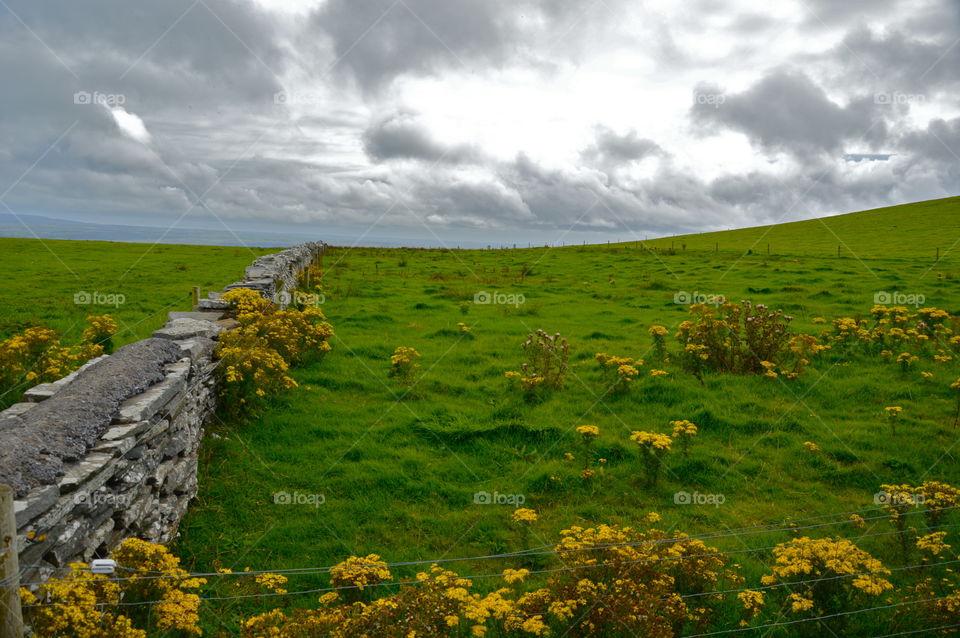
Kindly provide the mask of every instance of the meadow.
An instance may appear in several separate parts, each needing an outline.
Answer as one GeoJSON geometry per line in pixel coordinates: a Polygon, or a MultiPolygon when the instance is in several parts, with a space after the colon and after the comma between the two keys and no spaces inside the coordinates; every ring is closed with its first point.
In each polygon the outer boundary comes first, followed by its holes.
{"type": "MultiPolygon", "coordinates": [[[[735,533],[752,526],[821,516],[812,536],[866,537],[857,544],[896,563],[888,519],[876,515],[879,485],[957,480],[960,469],[955,453],[958,362],[927,357],[906,371],[890,358],[834,348],[816,357],[798,378],[708,373],[701,382],[678,366],[675,334],[693,302],[752,300],[792,315],[791,331],[819,335],[840,317],[868,318],[876,300],[930,306],[960,315],[957,255],[950,250],[960,206],[955,199],[771,228],[771,254],[762,229],[717,234],[720,250],[709,235],[642,243],[483,251],[328,248],[322,262],[323,311],[336,330],[327,356],[292,372],[300,388],[268,399],[264,413],[245,423],[212,423],[202,451],[200,493],[183,524],[174,549],[191,569],[286,569],[335,565],[348,556],[374,554],[399,563],[487,556],[556,543],[562,529],[602,523],[634,525],[649,512],[659,513],[662,529],[718,535],[710,544],[735,553],[750,583],[769,570],[769,555],[749,551],[791,539],[786,531],[735,533]],[[538,328],[569,340],[571,368],[563,389],[530,401],[504,377],[524,360],[521,344],[538,328]],[[700,428],[686,455],[674,448],[656,485],[645,480],[642,458],[630,432],[639,430],[671,434],[671,421],[686,419],[700,428]],[[599,353],[646,360],[628,392],[614,393],[594,355],[599,353]],[[417,349],[421,366],[411,384],[390,377],[391,356],[399,345],[417,349]],[[655,361],[649,328],[666,326],[670,362],[655,361]],[[509,520],[518,503],[537,512],[538,520],[521,532],[509,520]],[[872,509],[860,531],[842,514],[872,509]],[[576,427],[598,425],[599,435],[588,447],[576,427]],[[883,409],[902,407],[895,430],[883,409]],[[864,251],[835,254],[838,242],[864,251]],[[694,494],[702,503],[685,504],[678,493],[694,494]],[[934,261],[935,239],[942,241],[941,260],[934,261]]],[[[206,612],[203,623],[209,631],[237,631],[230,609],[261,612],[277,606],[315,606],[314,595],[223,604],[206,612]]],[[[459,573],[496,574],[507,567],[544,567],[547,556],[460,561],[459,573]]],[[[290,592],[323,588],[328,582],[322,573],[291,575],[290,592]]],[[[886,627],[892,614],[857,619],[865,636],[886,627]]],[[[393,572],[401,581],[421,568],[413,565],[393,572]]]]}
{"type": "Polygon", "coordinates": [[[277,249],[135,244],[107,242],[0,238],[0,270],[5,280],[0,317],[0,341],[29,326],[42,326],[53,329],[62,335],[65,343],[77,343],[87,315],[109,313],[120,325],[114,342],[120,345],[148,337],[166,321],[168,312],[190,310],[192,305],[192,286],[201,286],[204,295],[242,277],[243,271],[257,256],[272,253],[277,249]]]}
{"type": "MultiPolygon", "coordinates": [[[[960,218],[960,199],[955,198],[776,226],[619,244],[498,250],[440,250],[328,247],[307,286],[336,332],[322,336],[333,349],[290,369],[298,388],[267,393],[251,415],[227,408],[210,424],[201,450],[200,490],[171,549],[191,572],[283,570],[286,582],[269,574],[255,584],[229,574],[209,575],[197,621],[207,635],[255,635],[280,617],[242,620],[275,609],[315,608],[340,562],[354,555],[359,575],[333,577],[407,582],[437,561],[463,575],[494,609],[505,570],[531,570],[506,581],[525,597],[485,635],[543,635],[535,592],[576,564],[574,585],[590,555],[556,554],[552,548],[581,534],[574,526],[617,525],[691,534],[725,554],[737,576],[708,587],[732,587],[724,601],[705,601],[714,619],[701,627],[785,636],[811,635],[825,628],[848,635],[876,635],[930,625],[940,612],[897,605],[932,594],[920,578],[954,578],[957,516],[909,506],[898,510],[877,497],[885,485],[957,482],[960,393],[955,319],[936,319],[925,307],[960,316],[960,260],[952,239],[960,218]],[[719,313],[724,301],[759,303],[787,314],[791,334],[809,334],[832,347],[814,355],[795,379],[786,367],[755,368],[748,374],[694,370],[679,338],[699,312],[719,313]],[[760,590],[774,565],[771,549],[800,536],[850,538],[893,571],[886,575],[904,599],[839,588],[805,612],[777,589],[736,598],[745,589],[760,590]],[[560,389],[524,392],[523,345],[538,329],[567,341],[570,366],[560,389]],[[696,434],[651,461],[650,450],[632,439],[666,441],[679,421],[696,424],[696,434]],[[908,329],[919,319],[954,327],[923,342],[916,331],[893,339],[893,324],[908,329]],[[827,603],[845,614],[825,624],[782,625],[784,621],[822,613],[827,603]],[[857,335],[887,321],[892,352],[857,335]],[[411,376],[395,375],[398,348],[413,348],[411,376]],[[630,358],[626,381],[616,385],[619,364],[601,365],[611,357],[630,358]],[[373,576],[370,553],[389,563],[389,576],[373,576]],[[754,617],[750,601],[768,595],[770,610],[754,617]],[[661,326],[666,352],[658,351],[651,328],[661,326]],[[903,310],[877,314],[874,305],[903,306],[903,310]],[[940,530],[915,547],[912,539],[940,530]]],[[[115,346],[148,336],[172,310],[189,310],[192,286],[215,290],[236,279],[261,249],[0,239],[7,279],[0,330],[4,338],[32,326],[51,327],[75,344],[87,315],[109,313],[118,323],[115,346]]],[[[638,605],[635,592],[579,610],[604,635],[632,635],[622,620],[638,605]]],[[[137,623],[183,622],[183,632],[194,622],[183,607],[129,608],[137,623]]],[[[441,612],[426,635],[483,635],[487,628],[452,627],[441,612]]],[[[347,602],[403,593],[395,584],[364,592],[341,592],[347,602]]],[[[694,616],[671,621],[674,633],[699,635],[694,616]]],[[[392,635],[404,628],[388,617],[371,635],[392,635]]],[[[348,625],[332,611],[318,613],[330,629],[348,625]]],[[[423,599],[406,599],[411,611],[431,607],[429,589],[423,599]]],[[[642,585],[657,573],[642,578],[628,567],[624,574],[642,585]]],[[[277,316],[270,325],[293,330],[288,318],[277,316]]],[[[850,562],[847,575],[871,564],[850,562]]],[[[948,585],[938,592],[959,597],[948,585]]],[[[697,592],[689,580],[680,591],[697,592]]]]}

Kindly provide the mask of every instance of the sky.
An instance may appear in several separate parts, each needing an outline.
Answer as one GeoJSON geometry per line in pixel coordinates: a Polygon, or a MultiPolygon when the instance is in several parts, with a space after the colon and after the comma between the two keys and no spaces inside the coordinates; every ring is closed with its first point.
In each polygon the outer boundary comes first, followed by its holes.
{"type": "Polygon", "coordinates": [[[0,0],[0,213],[122,224],[304,232],[304,239],[402,237],[434,245],[473,241],[509,244],[614,241],[776,223],[959,194],[960,179],[960,0],[778,0],[772,4],[732,0],[292,0],[0,0]]]}

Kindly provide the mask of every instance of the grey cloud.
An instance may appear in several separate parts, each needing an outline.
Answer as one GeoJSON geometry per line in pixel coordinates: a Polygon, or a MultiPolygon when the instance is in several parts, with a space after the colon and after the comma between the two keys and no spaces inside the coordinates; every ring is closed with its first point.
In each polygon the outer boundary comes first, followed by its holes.
{"type": "Polygon", "coordinates": [[[332,48],[331,59],[337,74],[352,77],[365,92],[376,91],[403,74],[422,76],[448,69],[472,72],[487,66],[497,67],[524,59],[532,66],[540,64],[548,68],[553,62],[539,59],[544,47],[551,56],[563,56],[578,50],[598,25],[614,21],[623,0],[609,0],[601,7],[592,7],[573,0],[519,0],[515,2],[479,2],[472,0],[407,0],[397,3],[390,0],[329,0],[311,16],[309,37],[317,31],[327,34],[332,48]]]}
{"type": "Polygon", "coordinates": [[[801,157],[840,150],[848,140],[874,146],[883,142],[887,135],[887,124],[876,114],[877,106],[872,96],[854,99],[846,106],[840,106],[829,99],[823,89],[802,73],[784,69],[772,71],[743,93],[726,93],[719,87],[702,83],[695,90],[691,117],[696,125],[708,133],[724,128],[742,132],[754,143],[767,152],[783,151],[801,157]]]}
{"type": "Polygon", "coordinates": [[[934,39],[913,37],[898,29],[880,35],[866,27],[856,28],[847,33],[841,42],[823,57],[822,63],[844,70],[837,77],[838,85],[849,86],[853,84],[877,95],[881,101],[891,107],[909,106],[913,103],[932,100],[935,95],[942,93],[952,94],[960,83],[960,47],[955,46],[956,38],[960,36],[960,18],[954,28],[947,30],[934,39]]]}
{"type": "Polygon", "coordinates": [[[364,131],[363,137],[364,149],[371,159],[378,162],[395,159],[404,159],[423,160],[431,162],[458,163],[476,162],[480,159],[480,150],[468,145],[444,145],[433,138],[414,114],[406,113],[397,113],[374,123],[364,131]]]}
{"type": "Polygon", "coordinates": [[[897,6],[899,0],[844,0],[839,2],[835,0],[803,0],[800,5],[807,15],[806,20],[808,26],[821,27],[829,27],[837,25],[857,24],[864,23],[870,16],[891,10],[897,6]]]}
{"type": "Polygon", "coordinates": [[[622,166],[649,156],[664,154],[663,149],[654,141],[640,136],[636,130],[631,130],[621,135],[606,126],[598,126],[595,131],[595,141],[581,152],[581,158],[589,164],[610,172],[622,166]]]}
{"type": "Polygon", "coordinates": [[[843,155],[844,160],[853,162],[870,161],[888,161],[894,154],[870,153],[847,153],[843,155]]]}

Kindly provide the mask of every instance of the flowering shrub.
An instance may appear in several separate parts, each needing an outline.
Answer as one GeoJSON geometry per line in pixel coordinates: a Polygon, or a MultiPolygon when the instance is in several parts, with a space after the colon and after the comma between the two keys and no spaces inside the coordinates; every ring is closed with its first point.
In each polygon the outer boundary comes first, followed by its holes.
{"type": "Polygon", "coordinates": [[[871,353],[879,352],[890,358],[894,352],[900,352],[896,359],[904,371],[908,370],[922,357],[931,357],[934,361],[942,363],[951,360],[948,352],[952,350],[949,346],[957,343],[956,338],[957,318],[941,309],[931,307],[921,308],[912,313],[906,306],[891,306],[875,305],[870,312],[874,320],[873,326],[867,319],[846,317],[836,319],[833,323],[833,330],[824,332],[823,336],[849,350],[871,353]]]}
{"type": "Polygon", "coordinates": [[[221,298],[230,303],[239,325],[236,329],[221,334],[216,350],[219,359],[222,384],[221,394],[233,400],[220,403],[228,413],[242,414],[250,411],[257,401],[267,395],[289,390],[297,387],[297,382],[287,374],[290,366],[312,357],[321,356],[331,349],[328,340],[333,334],[333,329],[318,308],[280,310],[254,290],[239,288],[224,293],[221,298]]]}
{"type": "Polygon", "coordinates": [[[630,358],[613,356],[598,352],[595,357],[605,374],[611,392],[618,393],[626,392],[640,373],[638,367],[643,366],[644,361],[630,358]]]}
{"type": "Polygon", "coordinates": [[[417,371],[421,365],[415,362],[422,356],[415,349],[410,347],[401,346],[396,348],[395,352],[391,357],[391,369],[390,376],[397,378],[406,383],[412,383],[415,377],[417,371]]]}
{"type": "Polygon", "coordinates": [[[643,431],[634,431],[630,437],[640,448],[648,485],[656,485],[664,458],[671,448],[672,440],[668,435],[643,431]]]}
{"type": "Polygon", "coordinates": [[[104,575],[91,573],[85,563],[71,564],[71,570],[66,576],[49,580],[34,592],[21,588],[21,599],[25,607],[25,616],[37,637],[72,636],[96,638],[138,638],[146,636],[147,624],[161,631],[170,630],[189,635],[200,635],[198,610],[200,603],[199,595],[185,590],[195,590],[206,583],[205,579],[192,577],[180,567],[180,561],[164,547],[136,539],[126,539],[111,556],[124,568],[125,580],[115,581],[104,575]],[[161,601],[153,606],[153,619],[139,622],[142,628],[134,628],[134,621],[119,612],[136,607],[118,607],[121,600],[126,604],[141,601],[161,601]]]}
{"type": "Polygon", "coordinates": [[[526,341],[521,346],[527,356],[527,361],[521,365],[521,372],[508,373],[508,379],[519,379],[521,389],[531,395],[541,389],[562,389],[565,375],[569,370],[569,345],[566,339],[562,338],[559,332],[551,336],[539,328],[535,333],[528,334],[526,341]]]}
{"type": "MultiPolygon", "coordinates": [[[[53,330],[42,327],[30,327],[0,343],[0,395],[9,395],[14,402],[18,396],[8,391],[24,383],[31,385],[55,381],[65,376],[91,359],[113,349],[112,338],[118,329],[115,321],[108,315],[87,317],[88,327],[83,331],[81,344],[73,346],[62,346],[60,335],[53,330]]],[[[5,405],[0,402],[0,409],[5,405]]]]}
{"type": "Polygon", "coordinates": [[[667,360],[668,356],[666,344],[666,338],[668,334],[667,328],[661,325],[654,325],[648,330],[653,340],[653,346],[656,359],[662,362],[667,360]]]}
{"type": "Polygon", "coordinates": [[[105,353],[109,354],[113,352],[114,348],[112,337],[117,333],[118,327],[116,321],[108,314],[98,316],[91,316],[87,317],[88,326],[82,333],[82,343],[101,347],[105,353]]]}
{"type": "MultiPolygon", "coordinates": [[[[728,302],[716,307],[703,304],[690,305],[689,313],[695,318],[681,323],[677,335],[682,347],[695,346],[691,351],[707,367],[716,371],[740,373],[761,373],[765,371],[760,362],[767,361],[780,365],[785,362],[787,354],[786,344],[789,338],[788,325],[793,318],[780,311],[770,312],[764,304],[753,305],[750,301],[744,301],[739,304],[728,302]]],[[[698,369],[689,369],[689,356],[682,359],[688,365],[688,371],[695,373],[698,369]]]]}
{"type": "Polygon", "coordinates": [[[808,612],[812,615],[832,614],[844,609],[849,609],[857,596],[878,596],[894,587],[884,576],[891,573],[881,562],[846,539],[814,539],[803,537],[782,543],[772,550],[775,560],[771,575],[764,576],[761,582],[765,585],[772,585],[777,582],[790,583],[788,600],[790,611],[796,614],[808,612]],[[853,578],[836,578],[839,576],[850,576],[853,578]]]}
{"type": "Polygon", "coordinates": [[[365,557],[352,556],[330,569],[331,579],[334,586],[352,586],[361,591],[367,586],[389,580],[391,575],[386,563],[376,554],[370,554],[365,557]]]}
{"type": "Polygon", "coordinates": [[[698,433],[698,429],[696,425],[687,420],[674,420],[669,423],[673,428],[672,438],[679,443],[684,456],[689,455],[689,447],[692,440],[698,433]]]}

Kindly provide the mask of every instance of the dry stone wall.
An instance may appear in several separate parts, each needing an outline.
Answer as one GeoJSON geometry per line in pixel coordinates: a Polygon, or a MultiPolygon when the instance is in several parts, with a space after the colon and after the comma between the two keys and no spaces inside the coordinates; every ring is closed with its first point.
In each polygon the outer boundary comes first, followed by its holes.
{"type": "MultiPolygon", "coordinates": [[[[198,451],[207,422],[215,412],[217,397],[214,350],[218,335],[236,324],[224,314],[229,305],[220,300],[220,293],[212,293],[191,312],[172,312],[164,327],[147,339],[132,343],[93,361],[59,381],[34,387],[25,393],[23,401],[0,413],[0,483],[10,484],[16,492],[15,510],[21,568],[25,568],[27,580],[44,580],[58,567],[104,555],[125,538],[134,537],[165,544],[172,539],[197,488],[198,451]]],[[[269,299],[296,286],[296,276],[323,251],[322,243],[309,243],[257,259],[246,271],[245,280],[228,285],[223,291],[243,287],[255,289],[269,299]]]]}

